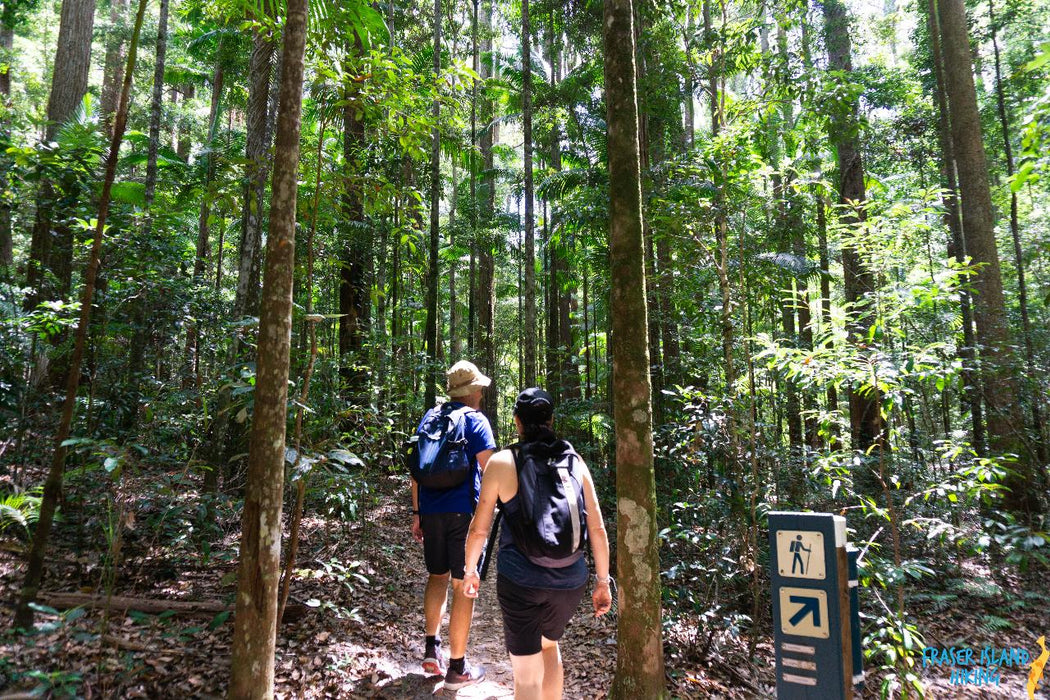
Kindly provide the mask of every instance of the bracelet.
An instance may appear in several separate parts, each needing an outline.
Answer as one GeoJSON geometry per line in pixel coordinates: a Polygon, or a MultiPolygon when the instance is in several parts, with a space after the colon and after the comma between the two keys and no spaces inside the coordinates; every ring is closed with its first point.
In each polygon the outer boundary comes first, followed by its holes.
{"type": "Polygon", "coordinates": [[[464,578],[467,576],[474,576],[479,575],[478,572],[477,568],[475,568],[471,570],[465,570],[464,573],[464,578]]]}
{"type": "Polygon", "coordinates": [[[598,577],[596,574],[595,578],[596,580],[596,584],[610,584],[612,580],[611,574],[604,577],[598,577]]]}

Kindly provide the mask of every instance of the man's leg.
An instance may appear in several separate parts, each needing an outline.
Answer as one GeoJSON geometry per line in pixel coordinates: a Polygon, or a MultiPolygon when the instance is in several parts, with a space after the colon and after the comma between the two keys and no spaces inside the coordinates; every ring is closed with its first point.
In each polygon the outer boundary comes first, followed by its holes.
{"type": "Polygon", "coordinates": [[[541,653],[526,655],[510,654],[514,678],[514,700],[546,700],[544,693],[545,688],[544,669],[545,654],[541,653]]]}
{"type": "Polygon", "coordinates": [[[558,642],[552,641],[545,637],[541,637],[543,665],[542,688],[544,700],[561,700],[563,692],[563,667],[558,642]]]}
{"type": "Polygon", "coordinates": [[[424,596],[425,634],[429,636],[437,636],[446,608],[449,573],[443,574],[430,574],[427,583],[424,596]]]}
{"type": "Polygon", "coordinates": [[[453,601],[450,617],[449,630],[450,658],[455,659],[464,658],[468,642],[474,604],[474,599],[464,596],[462,579],[452,579],[453,601]]]}

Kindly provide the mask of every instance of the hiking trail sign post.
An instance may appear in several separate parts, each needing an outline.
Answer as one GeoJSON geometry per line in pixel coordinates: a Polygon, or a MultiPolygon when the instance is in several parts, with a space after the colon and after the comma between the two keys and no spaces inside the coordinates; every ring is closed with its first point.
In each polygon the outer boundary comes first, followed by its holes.
{"type": "Polygon", "coordinates": [[[809,699],[834,700],[852,698],[853,684],[863,679],[859,669],[859,634],[854,634],[853,627],[859,627],[859,621],[851,608],[851,592],[855,593],[847,550],[845,518],[831,514],[811,513],[771,512],[769,516],[773,616],[776,665],[777,697],[782,700],[809,699]]]}

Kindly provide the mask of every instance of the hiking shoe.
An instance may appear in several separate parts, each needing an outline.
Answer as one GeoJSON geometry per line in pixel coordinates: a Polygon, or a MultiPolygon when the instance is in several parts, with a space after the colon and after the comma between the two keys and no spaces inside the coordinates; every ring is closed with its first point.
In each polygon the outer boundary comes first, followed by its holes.
{"type": "Polygon", "coordinates": [[[461,688],[481,681],[485,675],[484,667],[467,662],[462,673],[455,672],[450,667],[445,676],[444,688],[452,690],[457,690],[461,688]]]}
{"type": "Polygon", "coordinates": [[[447,658],[446,654],[438,644],[432,647],[428,646],[422,663],[422,667],[425,673],[430,676],[443,675],[447,664],[447,658]]]}

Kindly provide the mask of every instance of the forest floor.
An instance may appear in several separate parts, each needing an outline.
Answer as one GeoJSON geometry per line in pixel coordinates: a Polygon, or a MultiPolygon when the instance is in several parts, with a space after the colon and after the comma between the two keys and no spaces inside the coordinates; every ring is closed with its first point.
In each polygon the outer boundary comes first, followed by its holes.
{"type": "MultiPolygon", "coordinates": [[[[422,653],[422,595],[425,577],[420,546],[411,538],[403,477],[387,476],[370,486],[371,496],[352,522],[306,517],[291,597],[295,612],[279,629],[276,657],[276,689],[281,698],[421,698],[435,695],[466,698],[512,698],[512,673],[505,649],[493,577],[484,583],[476,607],[468,655],[488,669],[484,682],[455,692],[443,690],[441,678],[424,676],[419,664],[422,653]]],[[[15,539],[10,528],[0,545],[0,700],[49,691],[56,697],[222,697],[228,680],[233,622],[228,613],[142,612],[78,608],[60,615],[54,611],[37,613],[38,632],[24,637],[10,632],[12,602],[23,575],[25,538],[15,539]]],[[[125,484],[125,492],[137,494],[133,507],[83,508],[84,497],[66,504],[67,520],[56,529],[44,590],[49,593],[111,594],[159,601],[209,601],[217,608],[233,604],[239,525],[230,508],[221,530],[205,540],[193,533],[194,492],[179,486],[178,472],[164,479],[141,477],[143,484],[125,484]],[[105,518],[120,523],[119,570],[115,570],[85,530],[105,518]]],[[[974,568],[968,580],[915,596],[914,606],[927,645],[942,647],[1023,647],[1033,652],[1038,634],[1050,634],[1050,586],[1016,581],[1006,589],[991,581],[987,571],[974,568]]],[[[748,664],[746,637],[717,635],[701,663],[686,640],[700,637],[680,626],[670,629],[667,658],[669,684],[675,697],[755,698],[775,696],[771,639],[757,643],[755,661],[748,664]]],[[[616,612],[595,620],[587,594],[562,640],[567,699],[605,697],[615,666],[616,612]]],[[[1003,669],[999,687],[982,688],[950,686],[948,667],[920,668],[931,697],[1023,698],[1027,669],[1003,669]]],[[[877,682],[869,682],[865,697],[877,697],[877,682]]]]}

